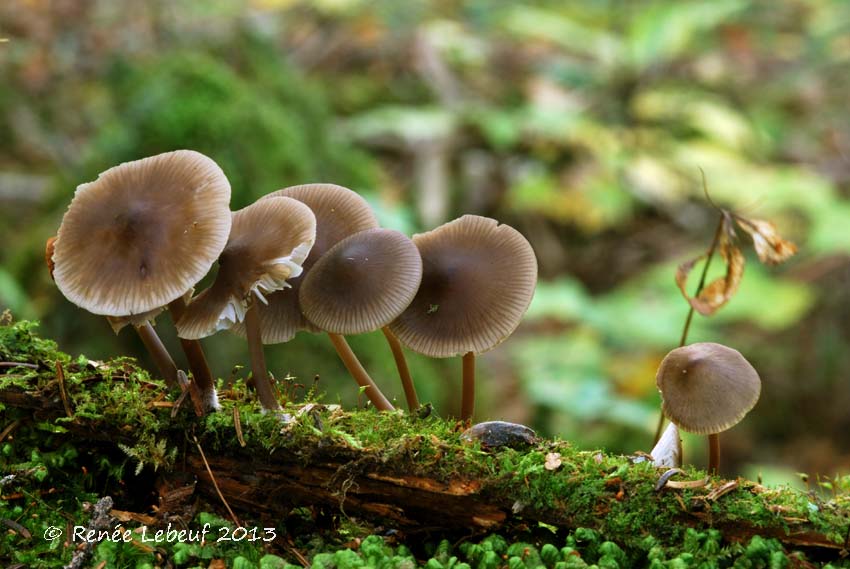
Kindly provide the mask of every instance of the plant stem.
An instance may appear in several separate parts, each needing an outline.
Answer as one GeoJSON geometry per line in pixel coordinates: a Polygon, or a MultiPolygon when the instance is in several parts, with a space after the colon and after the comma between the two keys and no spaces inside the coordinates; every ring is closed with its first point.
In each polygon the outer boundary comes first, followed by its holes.
{"type": "Polygon", "coordinates": [[[709,447],[709,467],[708,465],[709,474],[714,475],[718,475],[720,462],[720,452],[719,433],[716,433],[708,435],[709,447]]]}
{"type": "Polygon", "coordinates": [[[263,348],[259,315],[259,308],[256,301],[252,302],[245,315],[245,325],[249,347],[254,385],[263,408],[269,410],[279,410],[281,407],[275,395],[273,387],[269,378],[263,348]]]}
{"type": "Polygon", "coordinates": [[[152,358],[160,374],[166,382],[167,386],[173,388],[178,386],[177,373],[177,368],[172,358],[151,324],[146,322],[139,326],[134,326],[139,336],[152,358]]]}
{"type": "Polygon", "coordinates": [[[378,410],[385,411],[393,411],[394,407],[386,398],[368,374],[342,335],[332,333],[328,332],[328,336],[333,344],[339,356],[350,374],[360,386],[365,388],[365,393],[369,399],[378,410]]]}
{"type": "Polygon", "coordinates": [[[388,327],[384,326],[382,331],[391,349],[403,388],[410,412],[419,408],[419,402],[415,388],[406,360],[401,344],[396,337],[388,327]]]}
{"type": "MultiPolygon", "coordinates": [[[[720,218],[715,232],[714,237],[706,256],[706,260],[694,296],[698,296],[704,288],[709,268],[720,240],[725,223],[726,217],[725,211],[721,210],[720,218]]],[[[679,347],[686,346],[689,331],[695,310],[693,306],[689,305],[690,306],[680,338],[679,347]]],[[[653,439],[653,446],[657,443],[661,435],[664,425],[664,413],[660,412],[657,427],[653,439]]]]}
{"type": "MultiPolygon", "coordinates": [[[[196,407],[200,404],[202,412],[218,409],[218,401],[212,374],[201,345],[199,341],[180,338],[181,346],[186,356],[194,379],[194,383],[200,393],[201,402],[195,401],[196,407]]],[[[185,311],[186,304],[182,297],[170,302],[168,306],[174,322],[178,321],[185,311]]],[[[193,391],[191,394],[194,401],[197,396],[193,391]]]]}
{"type": "Polygon", "coordinates": [[[475,395],[475,354],[472,352],[468,352],[463,356],[462,363],[462,389],[461,412],[461,419],[465,421],[471,419],[474,411],[475,395]]]}

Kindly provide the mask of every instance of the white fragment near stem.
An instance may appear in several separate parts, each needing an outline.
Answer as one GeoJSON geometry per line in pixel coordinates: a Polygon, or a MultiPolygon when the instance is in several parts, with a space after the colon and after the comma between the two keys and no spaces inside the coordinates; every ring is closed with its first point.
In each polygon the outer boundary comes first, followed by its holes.
{"type": "Polygon", "coordinates": [[[677,468],[681,466],[682,458],[682,450],[681,441],[678,428],[672,421],[665,430],[657,443],[650,453],[653,459],[653,465],[657,467],[677,468]]]}

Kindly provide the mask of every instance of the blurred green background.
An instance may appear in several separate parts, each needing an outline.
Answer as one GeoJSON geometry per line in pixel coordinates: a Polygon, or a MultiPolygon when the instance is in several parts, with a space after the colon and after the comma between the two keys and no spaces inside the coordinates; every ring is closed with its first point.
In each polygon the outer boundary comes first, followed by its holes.
{"type": "MultiPolygon", "coordinates": [[[[64,350],[99,358],[126,353],[146,358],[132,332],[113,335],[106,321],[71,305],[56,290],[44,269],[43,242],[55,232],[77,185],[120,162],[179,148],[193,148],[215,158],[232,181],[234,210],[286,184],[326,181],[349,186],[370,199],[384,224],[410,233],[430,229],[465,212],[487,215],[513,225],[527,236],[540,258],[540,284],[527,318],[513,337],[481,359],[477,419],[511,419],[575,441],[580,447],[649,451],[658,405],[653,373],[664,354],[677,345],[687,308],[673,281],[676,265],[708,248],[717,214],[703,199],[698,168],[704,169],[714,200],[749,216],[771,219],[801,250],[788,264],[772,269],[759,265],[748,245],[744,281],[737,296],[712,319],[696,317],[690,341],[719,341],[740,349],[760,371],[764,384],[761,401],[746,420],[724,437],[725,473],[793,482],[796,471],[829,476],[850,470],[850,259],[850,112],[850,4],[841,0],[769,0],[536,2],[389,0],[218,0],[212,1],[6,0],[0,4],[0,303],[18,318],[38,319],[64,350]]],[[[279,378],[288,373],[309,386],[317,373],[328,400],[354,404],[355,390],[325,337],[301,334],[288,344],[268,347],[270,366],[279,378]]],[[[421,397],[444,415],[459,411],[460,362],[409,356],[421,397]]],[[[378,334],[350,339],[365,365],[388,393],[403,400],[388,349],[378,334]]],[[[226,377],[247,361],[246,344],[224,332],[205,341],[216,374],[226,377]]],[[[702,440],[686,439],[686,460],[705,464],[702,440]]],[[[179,357],[168,317],[161,317],[159,331],[179,357]]]]}

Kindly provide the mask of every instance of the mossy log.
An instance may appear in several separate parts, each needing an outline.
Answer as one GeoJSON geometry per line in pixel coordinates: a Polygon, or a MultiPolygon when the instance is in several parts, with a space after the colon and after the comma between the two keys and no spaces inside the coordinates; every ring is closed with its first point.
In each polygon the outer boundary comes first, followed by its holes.
{"type": "MultiPolygon", "coordinates": [[[[822,560],[847,556],[850,496],[840,493],[829,498],[788,488],[770,489],[750,481],[707,478],[704,472],[688,469],[675,481],[696,481],[687,486],[656,488],[663,470],[629,457],[579,450],[566,441],[541,440],[524,448],[487,449],[461,438],[462,425],[433,416],[420,419],[402,412],[380,413],[372,409],[348,411],[315,403],[287,406],[284,415],[262,412],[241,381],[220,393],[224,409],[199,420],[188,406],[174,410],[177,396],[126,359],[105,363],[74,359],[32,342],[12,355],[0,336],[0,356],[31,365],[0,369],[0,402],[6,411],[0,434],[5,438],[12,426],[30,421],[56,426],[52,436],[72,440],[78,448],[99,452],[119,448],[137,461],[158,467],[165,478],[187,472],[197,481],[183,494],[197,493],[214,506],[228,505],[240,520],[281,519],[294,507],[309,506],[334,514],[372,520],[406,532],[458,530],[481,533],[545,524],[553,529],[587,527],[628,548],[638,547],[649,536],[666,547],[677,547],[687,528],[718,528],[727,542],[743,542],[756,535],[778,539],[790,550],[802,550],[822,560]]],[[[169,503],[162,501],[154,515],[160,520],[169,514],[169,503]]]]}

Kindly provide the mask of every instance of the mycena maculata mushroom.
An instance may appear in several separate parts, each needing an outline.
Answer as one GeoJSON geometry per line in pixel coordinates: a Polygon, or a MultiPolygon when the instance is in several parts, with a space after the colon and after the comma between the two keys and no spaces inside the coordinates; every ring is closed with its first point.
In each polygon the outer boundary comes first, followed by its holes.
{"type": "Polygon", "coordinates": [[[471,419],[474,410],[475,378],[475,355],[491,349],[506,339],[518,326],[532,299],[537,279],[537,261],[530,244],[518,231],[493,219],[472,215],[466,215],[426,233],[414,235],[413,241],[419,250],[423,264],[423,275],[419,290],[408,308],[390,325],[390,329],[404,345],[416,352],[432,357],[463,356],[461,419],[471,419]]]}
{"type": "MultiPolygon", "coordinates": [[[[359,334],[381,329],[388,333],[386,327],[408,306],[415,295],[422,277],[422,262],[417,248],[408,237],[397,231],[386,229],[369,229],[344,238],[322,255],[305,278],[300,289],[299,300],[304,316],[316,327],[327,332],[345,365],[360,386],[366,388],[366,394],[378,409],[388,410],[392,407],[348,347],[344,335],[359,334]]],[[[419,407],[412,380],[409,373],[402,375],[402,382],[410,411],[419,407]]]]}
{"type": "MultiPolygon", "coordinates": [[[[53,276],[58,288],[73,303],[95,314],[120,318],[152,313],[166,306],[177,312],[184,306],[182,298],[208,271],[224,247],[230,228],[230,187],[227,178],[214,161],[198,152],[178,150],[118,165],[102,173],[95,181],[78,186],[60,227],[53,248],[53,276]]],[[[217,406],[212,377],[199,343],[182,343],[203,401],[196,404],[213,408],[217,406]]]]}
{"type": "Polygon", "coordinates": [[[316,232],[316,219],[309,207],[292,198],[276,197],[258,201],[234,213],[230,237],[220,257],[218,272],[212,285],[192,300],[184,314],[177,322],[178,334],[185,338],[202,338],[241,322],[245,323],[251,358],[254,381],[261,404],[266,410],[277,410],[280,406],[268,376],[261,337],[259,314],[265,310],[266,296],[290,286],[287,281],[300,275],[305,261],[314,243],[316,232]]]}
{"type": "Polygon", "coordinates": [[[720,457],[719,433],[737,424],[755,405],[760,395],[761,381],[755,369],[737,350],[720,344],[707,342],[692,344],[672,350],[663,360],[657,372],[656,381],[662,397],[662,408],[665,415],[682,430],[698,434],[708,435],[709,445],[709,471],[715,474],[719,471],[720,457]]]}

